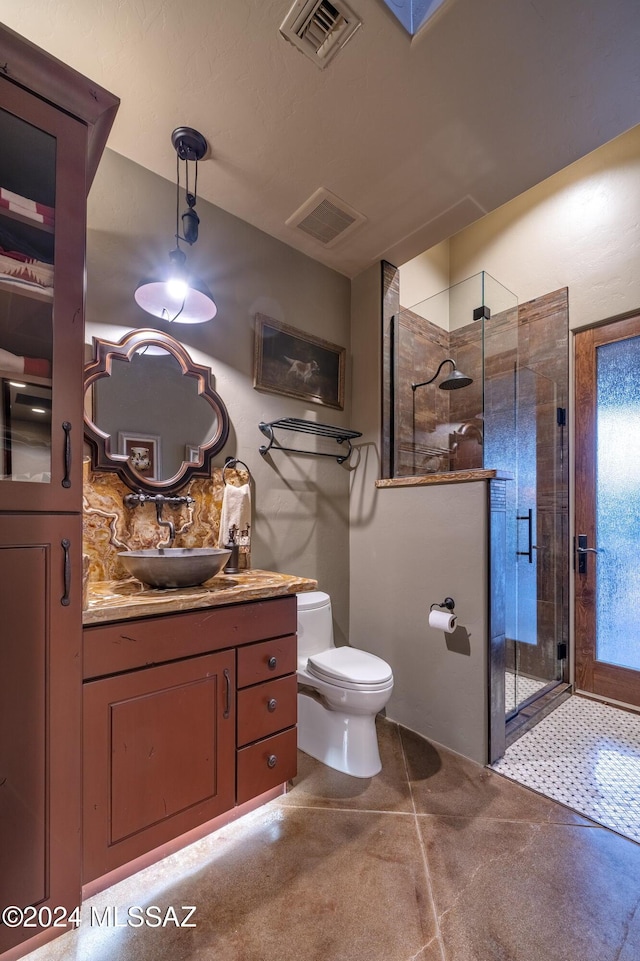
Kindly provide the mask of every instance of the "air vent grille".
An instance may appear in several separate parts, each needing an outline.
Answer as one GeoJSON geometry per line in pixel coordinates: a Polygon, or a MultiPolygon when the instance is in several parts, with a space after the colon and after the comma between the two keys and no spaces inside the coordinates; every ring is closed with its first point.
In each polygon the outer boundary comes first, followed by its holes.
{"type": "Polygon", "coordinates": [[[338,51],[357,30],[361,22],[345,3],[340,0],[297,0],[280,27],[281,34],[322,68],[338,51]]]}
{"type": "Polygon", "coordinates": [[[366,217],[340,199],[325,188],[320,188],[286,221],[287,225],[303,231],[325,247],[331,246],[358,226],[366,221],[366,217]]]}

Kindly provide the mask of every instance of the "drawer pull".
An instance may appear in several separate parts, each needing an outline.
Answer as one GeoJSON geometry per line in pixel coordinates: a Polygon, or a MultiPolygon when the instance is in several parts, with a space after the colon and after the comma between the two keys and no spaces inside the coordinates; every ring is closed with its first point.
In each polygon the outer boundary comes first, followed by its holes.
{"type": "Polygon", "coordinates": [[[277,666],[277,659],[275,656],[271,656],[268,660],[268,666],[270,670],[274,670],[277,666]]]}
{"type": "Polygon", "coordinates": [[[268,756],[267,762],[267,766],[271,769],[273,769],[276,765],[278,760],[276,754],[272,754],[268,756]]]}
{"type": "Polygon", "coordinates": [[[277,700],[276,698],[272,698],[268,701],[267,706],[267,708],[269,712],[273,713],[276,709],[277,705],[277,700]]]}

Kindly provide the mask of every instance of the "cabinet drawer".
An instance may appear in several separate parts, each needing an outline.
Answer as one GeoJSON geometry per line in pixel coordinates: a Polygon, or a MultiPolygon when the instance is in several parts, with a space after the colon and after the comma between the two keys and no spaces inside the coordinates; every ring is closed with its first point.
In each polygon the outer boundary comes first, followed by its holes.
{"type": "Polygon", "coordinates": [[[262,642],[238,649],[237,685],[241,688],[295,672],[297,668],[297,647],[295,634],[262,642]]]}
{"type": "MultiPolygon", "coordinates": [[[[84,627],[84,680],[90,679],[241,645],[264,641],[268,637],[281,638],[294,634],[294,662],[295,658],[296,597],[286,596],[230,605],[152,617],[127,619],[117,623],[84,627]]],[[[295,663],[286,669],[268,670],[266,675],[246,682],[253,683],[296,670],[295,663]]]]}
{"type": "Polygon", "coordinates": [[[297,675],[291,675],[239,691],[237,697],[237,742],[239,747],[268,736],[296,724],[297,712],[297,675]]]}
{"type": "Polygon", "coordinates": [[[241,804],[294,777],[297,771],[297,730],[293,728],[243,748],[237,752],[237,803],[241,804]]]}

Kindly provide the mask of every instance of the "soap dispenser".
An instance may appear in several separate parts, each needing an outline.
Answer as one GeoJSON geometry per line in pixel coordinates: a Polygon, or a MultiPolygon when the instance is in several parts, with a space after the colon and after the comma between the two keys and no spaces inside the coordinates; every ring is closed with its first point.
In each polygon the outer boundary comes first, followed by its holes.
{"type": "Polygon", "coordinates": [[[239,564],[239,546],[237,538],[238,528],[235,524],[229,528],[228,541],[225,545],[225,549],[231,550],[231,555],[227,563],[224,568],[224,573],[235,574],[240,573],[239,564]]]}

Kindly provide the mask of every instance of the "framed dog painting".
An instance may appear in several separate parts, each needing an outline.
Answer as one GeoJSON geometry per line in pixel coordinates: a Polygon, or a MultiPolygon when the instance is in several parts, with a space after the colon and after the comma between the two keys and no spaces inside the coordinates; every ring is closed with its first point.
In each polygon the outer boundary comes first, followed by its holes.
{"type": "Polygon", "coordinates": [[[261,314],[255,315],[254,388],[261,390],[284,395],[342,410],[344,406],[344,386],[346,349],[294,328],[261,314]]]}

